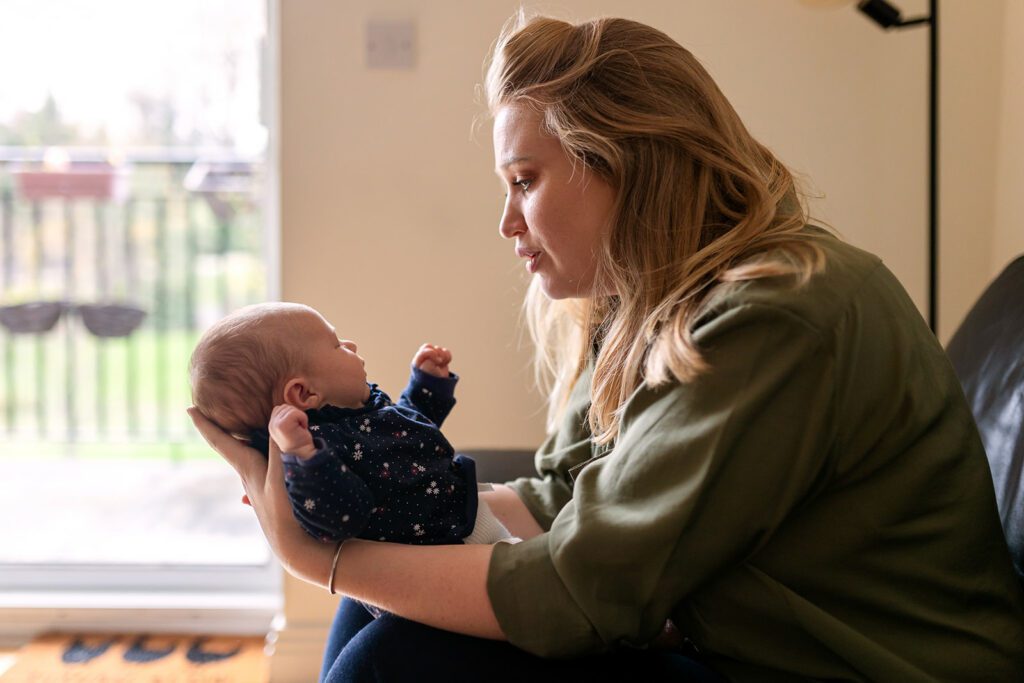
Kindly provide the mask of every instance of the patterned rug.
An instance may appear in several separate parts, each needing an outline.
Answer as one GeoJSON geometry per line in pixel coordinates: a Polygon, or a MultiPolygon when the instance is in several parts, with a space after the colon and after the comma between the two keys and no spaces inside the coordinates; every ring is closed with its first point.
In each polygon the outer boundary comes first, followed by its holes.
{"type": "Polygon", "coordinates": [[[97,635],[49,634],[37,638],[21,649],[13,666],[0,677],[4,683],[266,683],[268,678],[268,660],[264,654],[264,639],[259,637],[204,636],[188,635],[97,635]]]}

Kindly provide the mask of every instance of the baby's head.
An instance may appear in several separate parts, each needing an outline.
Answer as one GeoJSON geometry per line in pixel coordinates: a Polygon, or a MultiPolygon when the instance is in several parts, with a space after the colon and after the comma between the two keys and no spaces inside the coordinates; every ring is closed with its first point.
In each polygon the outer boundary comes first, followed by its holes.
{"type": "Polygon", "coordinates": [[[218,322],[205,333],[193,352],[189,368],[193,402],[202,414],[236,437],[246,438],[253,429],[266,428],[273,406],[286,403],[305,410],[329,404],[341,407],[360,407],[370,395],[363,363],[353,342],[339,340],[333,327],[315,310],[305,305],[290,303],[263,303],[242,308],[218,322]]]}

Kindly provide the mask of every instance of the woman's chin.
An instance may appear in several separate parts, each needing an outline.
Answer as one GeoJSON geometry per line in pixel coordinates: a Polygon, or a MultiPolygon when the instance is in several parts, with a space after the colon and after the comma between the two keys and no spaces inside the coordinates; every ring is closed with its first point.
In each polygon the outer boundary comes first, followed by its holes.
{"type": "Polygon", "coordinates": [[[578,298],[586,298],[590,296],[589,288],[580,288],[577,281],[567,282],[539,274],[535,277],[541,278],[541,289],[548,298],[554,300],[558,300],[578,298]]]}

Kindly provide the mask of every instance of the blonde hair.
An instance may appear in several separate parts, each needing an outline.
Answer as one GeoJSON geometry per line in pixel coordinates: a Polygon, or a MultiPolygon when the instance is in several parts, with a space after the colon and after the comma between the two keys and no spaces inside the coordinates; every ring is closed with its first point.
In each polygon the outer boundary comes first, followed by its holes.
{"type": "Polygon", "coordinates": [[[642,381],[656,387],[674,379],[686,383],[708,368],[693,338],[692,326],[713,293],[730,283],[769,277],[789,276],[800,285],[825,266],[823,252],[805,239],[806,216],[792,174],[769,150],[754,140],[714,81],[691,53],[660,31],[631,20],[604,18],[575,25],[545,17],[527,18],[521,11],[506,24],[492,51],[484,85],[491,115],[504,105],[528,105],[540,113],[544,131],[558,139],[569,157],[608,182],[617,192],[609,235],[598,258],[594,292],[617,292],[612,296],[552,301],[544,295],[536,278],[531,282],[524,305],[527,325],[536,347],[536,367],[549,395],[549,428],[554,425],[580,372],[592,358],[594,363],[589,420],[595,442],[606,443],[617,437],[622,406],[642,381]]]}
{"type": "Polygon", "coordinates": [[[289,334],[300,316],[319,315],[313,308],[299,304],[275,302],[251,305],[234,312],[218,322],[205,333],[193,351],[189,365],[189,375],[193,403],[201,413],[237,438],[247,439],[251,430],[267,426],[274,405],[283,401],[284,383],[303,369],[306,358],[301,345],[289,341],[289,334]]]}

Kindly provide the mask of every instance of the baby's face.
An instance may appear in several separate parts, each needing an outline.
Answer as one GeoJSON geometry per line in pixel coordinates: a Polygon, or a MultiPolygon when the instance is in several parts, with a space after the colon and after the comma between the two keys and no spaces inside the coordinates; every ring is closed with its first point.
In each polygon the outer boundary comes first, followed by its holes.
{"type": "Polygon", "coordinates": [[[354,342],[339,339],[333,326],[318,314],[312,312],[302,316],[299,325],[307,355],[309,381],[313,390],[322,397],[321,405],[328,404],[340,407],[355,408],[361,407],[369,397],[370,389],[366,381],[365,363],[357,353],[357,348],[354,342]]]}

